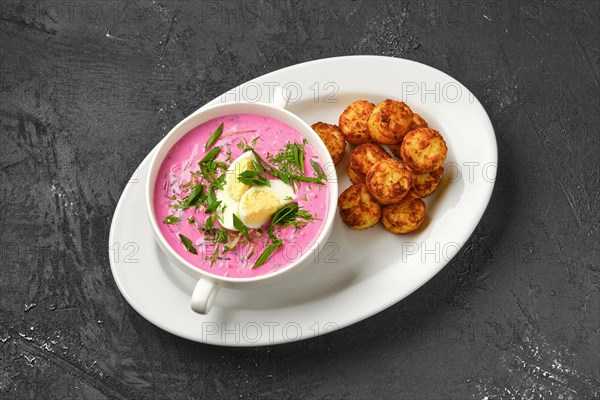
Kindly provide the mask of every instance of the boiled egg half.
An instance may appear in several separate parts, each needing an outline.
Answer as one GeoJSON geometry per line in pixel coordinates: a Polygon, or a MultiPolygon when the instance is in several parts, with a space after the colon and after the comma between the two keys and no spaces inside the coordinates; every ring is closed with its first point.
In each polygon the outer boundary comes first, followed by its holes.
{"type": "Polygon", "coordinates": [[[238,180],[238,175],[247,170],[254,170],[253,163],[256,159],[252,152],[245,152],[235,159],[228,168],[223,189],[216,192],[217,200],[221,201],[221,205],[217,211],[220,223],[224,228],[237,231],[233,222],[233,214],[237,215],[240,220],[249,228],[256,229],[263,225],[282,207],[292,202],[295,198],[293,187],[279,180],[270,180],[270,186],[250,186],[238,180]]]}

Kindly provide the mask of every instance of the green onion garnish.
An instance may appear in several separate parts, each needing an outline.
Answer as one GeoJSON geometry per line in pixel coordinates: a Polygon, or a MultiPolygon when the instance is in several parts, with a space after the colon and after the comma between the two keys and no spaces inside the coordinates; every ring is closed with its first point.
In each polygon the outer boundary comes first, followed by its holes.
{"type": "Polygon", "coordinates": [[[208,139],[205,146],[205,150],[208,150],[220,136],[222,134],[223,130],[223,124],[222,122],[219,126],[208,139]]]}
{"type": "Polygon", "coordinates": [[[253,266],[252,269],[256,268],[264,264],[275,250],[283,245],[283,241],[279,239],[278,239],[268,246],[259,257],[253,266]]]}
{"type": "Polygon", "coordinates": [[[248,229],[245,225],[238,217],[235,213],[232,214],[233,218],[233,223],[235,228],[242,233],[245,238],[249,241],[250,241],[250,239],[248,229]]]}
{"type": "Polygon", "coordinates": [[[214,160],[221,149],[219,146],[216,146],[202,158],[199,162],[201,164],[205,164],[209,162],[214,160]]]}
{"type": "Polygon", "coordinates": [[[184,246],[189,252],[197,255],[197,251],[194,245],[190,239],[185,236],[181,234],[179,234],[180,239],[184,246]]]}
{"type": "Polygon", "coordinates": [[[174,224],[179,222],[180,220],[180,218],[173,215],[168,215],[163,221],[164,224],[174,224]]]}

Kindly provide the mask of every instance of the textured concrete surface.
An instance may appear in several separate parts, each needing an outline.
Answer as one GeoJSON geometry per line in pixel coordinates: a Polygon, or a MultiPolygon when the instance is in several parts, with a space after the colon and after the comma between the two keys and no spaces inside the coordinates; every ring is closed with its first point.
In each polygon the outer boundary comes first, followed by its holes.
{"type": "Polygon", "coordinates": [[[598,1],[503,2],[371,1],[244,2],[72,1],[25,2],[8,0],[1,3],[0,30],[1,105],[0,109],[1,249],[0,288],[0,398],[33,398],[266,398],[547,399],[591,399],[600,397],[599,334],[599,211],[600,161],[599,72],[600,14],[598,1]],[[127,304],[112,280],[107,252],[109,224],[118,198],[137,165],[171,126],[202,104],[234,86],[266,72],[303,61],[346,54],[377,54],[418,60],[450,74],[467,85],[482,102],[496,128],[501,166],[493,198],[483,219],[466,246],[441,273],[410,297],[372,318],[331,334],[298,343],[260,348],[220,348],[186,341],[153,327],[127,304]]]}

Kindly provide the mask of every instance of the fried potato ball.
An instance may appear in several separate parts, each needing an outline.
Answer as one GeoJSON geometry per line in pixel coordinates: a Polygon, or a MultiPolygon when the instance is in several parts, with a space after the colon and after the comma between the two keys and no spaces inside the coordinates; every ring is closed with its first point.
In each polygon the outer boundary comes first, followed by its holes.
{"type": "MultiPolygon", "coordinates": [[[[423,127],[428,127],[427,123],[422,117],[422,116],[416,113],[413,113],[413,116],[409,131],[423,127]]],[[[401,158],[401,143],[396,144],[389,144],[388,147],[392,153],[397,157],[401,158]]]]}
{"type": "Polygon", "coordinates": [[[381,205],[371,196],[365,184],[352,185],[341,194],[338,200],[338,211],[343,222],[351,228],[357,230],[362,230],[367,229],[375,225],[380,220],[382,211],[381,205]]]}
{"type": "Polygon", "coordinates": [[[327,148],[333,160],[334,164],[338,164],[343,158],[345,153],[346,145],[345,139],[339,129],[336,125],[329,124],[322,122],[317,122],[311,126],[323,141],[327,148]]]}
{"type": "Polygon", "coordinates": [[[413,173],[412,178],[413,186],[413,190],[415,194],[422,198],[426,197],[432,194],[437,188],[442,177],[445,169],[441,167],[433,171],[421,173],[413,173]]]}
{"type": "Polygon", "coordinates": [[[416,113],[413,113],[413,116],[411,124],[409,131],[412,130],[420,128],[424,128],[428,127],[428,124],[422,116],[416,113]]]}
{"type": "Polygon", "coordinates": [[[404,135],[408,132],[412,122],[413,114],[409,106],[402,102],[388,99],[379,103],[372,112],[368,120],[368,129],[371,137],[375,142],[383,144],[396,144],[402,142],[404,135]]]}
{"type": "Polygon", "coordinates": [[[356,184],[365,182],[368,171],[375,163],[386,158],[391,158],[391,156],[379,145],[371,143],[366,143],[357,147],[352,151],[348,168],[348,174],[352,182],[356,184]]]}
{"type": "Polygon", "coordinates": [[[403,140],[400,153],[403,160],[413,172],[419,173],[433,171],[441,167],[447,156],[447,147],[444,140],[438,131],[428,128],[419,128],[409,132],[403,140]]]}
{"type": "Polygon", "coordinates": [[[339,119],[339,128],[345,138],[349,143],[357,145],[367,143],[372,141],[371,137],[368,130],[367,122],[371,113],[375,107],[375,105],[365,100],[357,100],[348,106],[340,116],[339,119]]]}
{"type": "Polygon", "coordinates": [[[412,173],[404,164],[391,157],[380,161],[373,165],[369,171],[366,178],[366,184],[369,191],[378,202],[385,205],[398,203],[404,198],[411,188],[412,184],[412,173]]]}
{"type": "Polygon", "coordinates": [[[425,211],[425,205],[422,199],[412,192],[410,192],[400,203],[384,206],[381,219],[384,226],[387,230],[395,234],[402,234],[409,233],[415,230],[420,226],[424,219],[425,211]]]}

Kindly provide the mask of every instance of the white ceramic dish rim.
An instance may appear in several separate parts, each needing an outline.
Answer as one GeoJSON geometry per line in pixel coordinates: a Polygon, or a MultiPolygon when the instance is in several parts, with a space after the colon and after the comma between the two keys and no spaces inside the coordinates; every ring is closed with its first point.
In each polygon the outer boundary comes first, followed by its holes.
{"type": "Polygon", "coordinates": [[[282,121],[293,128],[309,141],[310,145],[315,149],[324,165],[333,165],[333,162],[325,146],[314,131],[299,117],[283,108],[267,103],[225,103],[204,107],[180,121],[153,149],[146,181],[146,207],[148,211],[148,218],[153,229],[154,235],[162,249],[179,267],[183,266],[188,274],[195,277],[200,277],[232,287],[241,288],[245,285],[274,282],[293,269],[304,265],[310,256],[325,243],[331,231],[336,212],[338,192],[337,177],[334,169],[328,185],[329,204],[326,218],[317,237],[306,252],[297,260],[282,268],[266,274],[248,278],[236,278],[220,276],[209,272],[195,266],[179,255],[167,242],[159,226],[154,210],[154,189],[158,170],[169,150],[182,138],[194,128],[212,119],[235,114],[253,114],[270,117],[280,121],[282,115],[294,122],[282,121]]]}

